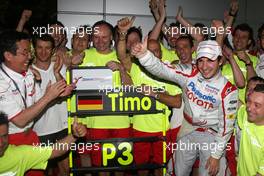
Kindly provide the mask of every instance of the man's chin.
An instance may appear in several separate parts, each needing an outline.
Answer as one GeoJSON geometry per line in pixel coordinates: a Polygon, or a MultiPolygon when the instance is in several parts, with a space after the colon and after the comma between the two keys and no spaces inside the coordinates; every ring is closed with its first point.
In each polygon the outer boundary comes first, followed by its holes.
{"type": "Polygon", "coordinates": [[[254,123],[255,119],[249,116],[248,117],[248,122],[253,123],[254,123]]]}

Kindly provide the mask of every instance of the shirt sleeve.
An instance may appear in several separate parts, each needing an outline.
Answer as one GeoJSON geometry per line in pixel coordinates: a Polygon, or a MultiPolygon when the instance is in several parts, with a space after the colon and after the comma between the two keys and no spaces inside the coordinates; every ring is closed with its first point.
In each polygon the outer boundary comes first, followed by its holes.
{"type": "MultiPolygon", "coordinates": [[[[142,65],[153,75],[166,80],[174,82],[182,86],[185,84],[188,79],[189,76],[193,74],[194,74],[193,69],[194,68],[183,65],[179,64],[173,67],[174,66],[168,65],[163,63],[157,58],[149,51],[147,51],[147,54],[141,58],[139,60],[141,64],[142,65]]],[[[197,73],[198,71],[196,68],[195,72],[197,73]]]]}
{"type": "Polygon", "coordinates": [[[246,119],[247,121],[247,117],[246,106],[245,105],[241,105],[241,106],[238,111],[237,115],[237,119],[238,127],[241,129],[243,129],[243,126],[246,119]]]}
{"type": "Polygon", "coordinates": [[[234,86],[229,82],[227,82],[221,94],[222,101],[219,108],[219,117],[218,131],[215,137],[216,146],[216,150],[211,152],[211,156],[217,159],[221,158],[222,155],[233,132],[235,119],[238,106],[238,91],[236,87],[234,86]]]}
{"type": "Polygon", "coordinates": [[[52,153],[52,148],[50,147],[39,147],[25,146],[25,153],[28,153],[23,156],[26,156],[22,159],[24,159],[24,162],[23,163],[27,166],[27,170],[32,169],[42,169],[42,170],[46,168],[48,161],[52,153]]]}
{"type": "MultiPolygon", "coordinates": [[[[0,81],[0,110],[8,115],[8,119],[10,120],[22,111],[24,107],[21,105],[23,104],[22,102],[20,106],[17,101],[18,101],[14,96],[20,96],[19,92],[16,90],[12,90],[11,85],[5,82],[3,86],[0,81]]],[[[19,100],[22,98],[19,97],[19,100]]]]}

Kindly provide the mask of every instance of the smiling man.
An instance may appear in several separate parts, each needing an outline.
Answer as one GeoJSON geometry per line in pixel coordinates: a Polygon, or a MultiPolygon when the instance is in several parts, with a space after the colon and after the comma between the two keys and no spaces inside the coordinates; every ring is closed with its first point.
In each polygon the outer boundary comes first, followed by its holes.
{"type": "Polygon", "coordinates": [[[178,150],[176,150],[176,176],[182,176],[189,175],[197,156],[199,155],[200,161],[199,175],[225,175],[226,166],[225,153],[225,149],[229,147],[227,143],[230,138],[233,130],[233,125],[235,118],[235,114],[237,110],[238,96],[237,89],[225,78],[221,74],[220,69],[222,62],[221,57],[222,53],[221,48],[216,41],[208,40],[199,43],[197,50],[196,64],[189,66],[179,64],[175,68],[165,65],[150,52],[147,49],[147,40],[145,40],[143,44],[139,43],[132,47],[132,54],[139,58],[140,63],[152,74],[159,77],[176,83],[182,87],[183,91],[183,99],[185,104],[184,111],[184,119],[182,127],[180,131],[178,142],[178,150]],[[188,129],[186,124],[189,124],[188,129]]]}
{"type": "MultiPolygon", "coordinates": [[[[62,80],[48,86],[44,93],[42,93],[37,82],[35,81],[33,73],[31,69],[29,69],[29,62],[31,58],[30,41],[30,37],[25,33],[13,31],[7,31],[2,33],[0,37],[0,110],[7,114],[9,122],[9,144],[21,145],[24,144],[31,145],[39,142],[38,138],[35,132],[32,130],[33,120],[37,118],[40,113],[48,106],[50,102],[61,96],[65,96],[69,95],[71,91],[67,92],[66,91],[69,87],[72,91],[71,86],[67,86],[64,80],[62,80]]],[[[32,175],[42,175],[40,172],[32,175]]]]}
{"type": "Polygon", "coordinates": [[[264,175],[264,159],[263,154],[264,142],[264,108],[263,110],[264,102],[264,83],[260,84],[257,84],[253,91],[250,91],[249,96],[247,96],[247,102],[246,106],[247,112],[239,116],[238,121],[239,128],[241,129],[241,134],[239,155],[238,164],[238,175],[241,176],[255,175],[258,176],[264,175]]]}

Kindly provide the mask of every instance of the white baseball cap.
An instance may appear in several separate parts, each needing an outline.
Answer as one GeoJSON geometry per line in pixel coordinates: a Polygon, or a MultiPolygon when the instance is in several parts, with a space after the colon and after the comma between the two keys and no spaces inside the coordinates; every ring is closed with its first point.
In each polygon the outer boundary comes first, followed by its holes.
{"type": "Polygon", "coordinates": [[[212,40],[205,40],[207,41],[203,41],[198,44],[197,51],[197,55],[196,60],[197,60],[202,57],[205,57],[211,60],[215,60],[219,57],[217,56],[222,56],[222,50],[218,43],[216,41],[212,40]]]}

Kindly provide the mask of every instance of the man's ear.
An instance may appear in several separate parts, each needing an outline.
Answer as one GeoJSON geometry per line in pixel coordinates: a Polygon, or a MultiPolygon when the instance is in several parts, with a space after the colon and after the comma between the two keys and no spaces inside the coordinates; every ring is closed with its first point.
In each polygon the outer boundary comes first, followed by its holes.
{"type": "Polygon", "coordinates": [[[7,51],[5,51],[3,55],[4,55],[5,60],[10,61],[13,57],[14,56],[11,52],[7,51]]]}

